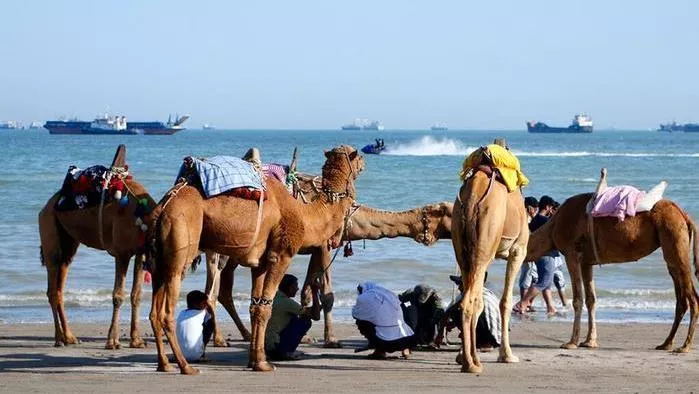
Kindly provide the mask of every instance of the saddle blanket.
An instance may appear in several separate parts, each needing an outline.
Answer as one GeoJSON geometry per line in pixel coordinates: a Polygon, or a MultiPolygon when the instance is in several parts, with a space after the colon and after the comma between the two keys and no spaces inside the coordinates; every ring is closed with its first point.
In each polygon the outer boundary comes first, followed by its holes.
{"type": "Polygon", "coordinates": [[[181,167],[178,173],[177,179],[184,175],[191,168],[197,172],[201,182],[202,190],[207,198],[209,198],[236,188],[245,187],[261,190],[264,189],[263,180],[260,173],[255,168],[252,163],[248,162],[236,157],[228,156],[216,156],[208,158],[203,158],[187,157],[181,167]]]}
{"type": "MultiPolygon", "coordinates": [[[[67,211],[77,209],[82,209],[98,205],[100,202],[102,190],[105,184],[107,173],[109,169],[101,165],[97,165],[83,169],[80,169],[74,166],[70,166],[63,182],[60,192],[60,197],[56,205],[56,209],[60,211],[67,211]]],[[[106,195],[107,199],[111,196],[106,195]]]]}
{"type": "Polygon", "coordinates": [[[626,216],[635,216],[637,212],[649,211],[661,199],[667,183],[662,181],[647,193],[629,185],[624,185],[606,188],[597,196],[594,202],[590,213],[594,217],[616,217],[622,222],[626,216]]]}
{"type": "Polygon", "coordinates": [[[512,192],[521,186],[525,186],[530,182],[521,170],[519,161],[516,156],[507,149],[497,144],[491,144],[486,147],[479,149],[473,152],[464,160],[460,174],[462,181],[465,179],[466,174],[469,169],[478,167],[484,161],[483,153],[486,152],[490,159],[492,165],[498,169],[509,192],[512,192]]]}
{"type": "Polygon", "coordinates": [[[273,163],[266,163],[268,164],[263,164],[262,169],[265,177],[271,177],[275,178],[281,182],[282,184],[286,184],[286,177],[289,170],[289,166],[273,163]]]}

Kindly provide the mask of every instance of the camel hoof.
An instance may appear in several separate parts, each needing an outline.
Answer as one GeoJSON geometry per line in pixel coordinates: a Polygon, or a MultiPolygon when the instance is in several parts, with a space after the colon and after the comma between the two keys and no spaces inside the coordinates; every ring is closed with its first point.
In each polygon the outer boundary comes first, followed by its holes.
{"type": "Polygon", "coordinates": [[[251,342],[252,338],[252,334],[251,333],[246,331],[247,332],[241,332],[241,334],[243,341],[250,342],[251,342]]]}
{"type": "Polygon", "coordinates": [[[464,373],[482,373],[483,369],[481,365],[471,365],[469,366],[462,366],[461,372],[464,373]]]}
{"type": "Polygon", "coordinates": [[[64,340],[64,343],[67,345],[72,344],[70,345],[80,344],[80,341],[75,336],[69,335],[71,336],[66,336],[64,340]]]}
{"type": "Polygon", "coordinates": [[[219,337],[214,339],[214,347],[228,347],[228,343],[223,338],[219,337]]]}
{"type": "Polygon", "coordinates": [[[196,368],[195,368],[190,365],[185,365],[181,370],[181,374],[186,375],[197,375],[201,372],[196,368]]]}
{"type": "Polygon", "coordinates": [[[342,348],[342,344],[335,338],[331,338],[333,339],[325,339],[323,347],[326,348],[342,348]]]}
{"type": "Polygon", "coordinates": [[[519,362],[519,358],[517,356],[511,355],[506,355],[504,356],[499,356],[497,361],[501,363],[517,363],[519,362]]]}
{"type": "Polygon", "coordinates": [[[131,348],[146,348],[147,346],[146,342],[141,338],[135,338],[130,341],[129,346],[131,348]]]}
{"type": "Polygon", "coordinates": [[[61,340],[56,340],[54,346],[55,347],[64,347],[65,345],[63,341],[61,340]]]}
{"type": "Polygon", "coordinates": [[[595,340],[587,340],[589,341],[585,341],[579,344],[579,347],[592,348],[598,348],[599,346],[598,342],[595,340]]]}
{"type": "Polygon", "coordinates": [[[109,339],[106,344],[105,347],[105,349],[110,350],[117,350],[121,348],[121,346],[119,340],[109,339]]]}
{"type": "Polygon", "coordinates": [[[157,370],[157,372],[173,372],[176,370],[174,366],[170,364],[161,364],[163,365],[158,365],[157,370]]]}
{"type": "Polygon", "coordinates": [[[569,342],[561,345],[560,348],[565,349],[577,349],[578,346],[573,342],[569,342]]]}
{"type": "Polygon", "coordinates": [[[254,371],[263,372],[271,372],[275,370],[276,369],[274,365],[266,361],[261,361],[254,364],[253,369],[254,371]]]}
{"type": "Polygon", "coordinates": [[[666,343],[668,344],[662,344],[656,347],[655,346],[655,350],[661,350],[670,351],[672,348],[672,344],[670,343],[666,343]]]}
{"type": "Polygon", "coordinates": [[[677,354],[685,353],[689,353],[689,347],[683,346],[684,347],[677,348],[672,351],[674,353],[679,353],[677,354]]]}

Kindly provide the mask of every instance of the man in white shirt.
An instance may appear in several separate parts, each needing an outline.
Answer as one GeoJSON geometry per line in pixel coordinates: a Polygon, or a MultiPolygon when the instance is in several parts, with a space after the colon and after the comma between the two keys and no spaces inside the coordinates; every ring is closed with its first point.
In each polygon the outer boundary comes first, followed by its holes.
{"type": "Polygon", "coordinates": [[[187,294],[187,309],[180,312],[177,318],[176,331],[178,342],[187,361],[191,362],[202,361],[206,360],[205,355],[205,348],[211,337],[214,330],[214,322],[211,318],[211,308],[208,302],[207,296],[202,292],[198,290],[194,290],[187,294]]]}
{"type": "Polygon", "coordinates": [[[386,353],[402,351],[403,356],[407,358],[410,353],[410,349],[415,343],[415,336],[410,326],[404,322],[400,299],[391,291],[372,282],[365,282],[357,287],[359,295],[352,310],[352,315],[356,320],[360,333],[368,339],[370,348],[376,349],[368,358],[382,359],[386,358],[386,353]]]}

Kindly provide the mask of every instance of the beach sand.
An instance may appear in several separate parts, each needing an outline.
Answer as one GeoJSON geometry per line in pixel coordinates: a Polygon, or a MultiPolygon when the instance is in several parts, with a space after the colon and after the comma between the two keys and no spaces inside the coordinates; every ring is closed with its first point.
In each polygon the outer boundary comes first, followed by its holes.
{"type": "MultiPolygon", "coordinates": [[[[5,392],[169,392],[406,392],[446,391],[477,392],[520,392],[539,391],[562,392],[699,392],[699,348],[695,345],[690,354],[676,354],[652,349],[667,336],[671,324],[599,324],[600,349],[561,350],[559,345],[570,338],[571,324],[541,321],[516,321],[511,332],[513,351],[521,360],[516,364],[496,364],[497,352],[480,353],[485,372],[479,375],[459,373],[460,367],[455,364],[456,346],[448,350],[414,352],[410,360],[394,358],[384,361],[366,360],[367,352],[355,353],[354,348],[366,344],[352,324],[336,324],[336,335],[343,340],[343,349],[325,349],[319,344],[301,345],[300,350],[307,355],[299,361],[277,363],[277,371],[270,373],[254,373],[247,369],[247,344],[243,342],[232,324],[223,324],[224,333],[231,339],[229,348],[209,348],[207,353],[212,362],[198,365],[202,373],[197,376],[155,372],[156,356],[149,323],[142,321],[149,345],[146,349],[129,349],[126,337],[128,327],[122,326],[122,350],[104,350],[107,324],[73,324],[73,331],[81,340],[82,344],[60,348],[53,348],[53,326],[36,324],[0,325],[0,391],[5,392]]],[[[322,324],[316,323],[310,333],[322,339],[322,324]]],[[[685,323],[679,330],[676,342],[681,344],[687,332],[685,323]]],[[[457,339],[452,332],[450,339],[457,339]]]]}

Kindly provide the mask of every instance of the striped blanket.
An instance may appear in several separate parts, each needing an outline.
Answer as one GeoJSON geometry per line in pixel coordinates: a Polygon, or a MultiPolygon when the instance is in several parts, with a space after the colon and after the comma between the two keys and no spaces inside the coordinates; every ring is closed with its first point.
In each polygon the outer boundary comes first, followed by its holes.
{"type": "Polygon", "coordinates": [[[264,188],[263,180],[260,172],[256,170],[252,163],[248,162],[236,157],[226,156],[216,156],[208,158],[203,158],[187,157],[181,167],[178,173],[177,180],[188,172],[192,170],[196,171],[201,181],[202,190],[207,198],[209,198],[236,188],[243,187],[247,187],[259,190],[264,188]]]}

